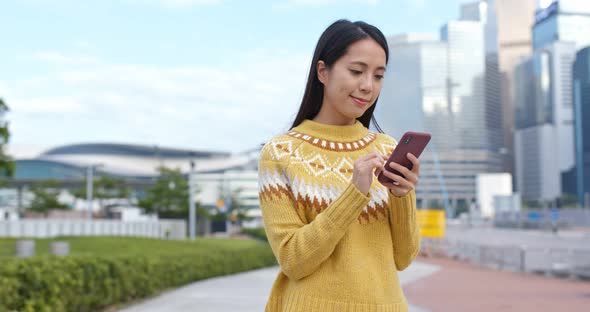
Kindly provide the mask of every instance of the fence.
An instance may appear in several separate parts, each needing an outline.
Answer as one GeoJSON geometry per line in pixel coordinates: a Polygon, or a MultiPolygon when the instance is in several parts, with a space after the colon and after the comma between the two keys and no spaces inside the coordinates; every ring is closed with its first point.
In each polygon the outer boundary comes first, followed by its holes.
{"type": "Polygon", "coordinates": [[[180,220],[137,221],[99,220],[70,220],[44,219],[42,220],[30,220],[0,221],[0,237],[18,237],[41,238],[47,238],[59,236],[128,236],[157,238],[180,239],[186,239],[186,221],[180,220]]]}
{"type": "Polygon", "coordinates": [[[539,229],[550,228],[556,226],[560,228],[579,227],[590,227],[590,209],[572,208],[553,210],[544,208],[546,209],[531,210],[516,212],[499,212],[495,214],[494,221],[495,226],[499,227],[514,228],[535,228],[539,229]]]}
{"type": "Polygon", "coordinates": [[[590,246],[586,248],[530,247],[522,245],[496,245],[444,238],[440,239],[434,239],[422,238],[421,250],[423,254],[448,257],[496,269],[518,272],[537,273],[557,276],[574,277],[585,279],[590,279],[590,246]]]}

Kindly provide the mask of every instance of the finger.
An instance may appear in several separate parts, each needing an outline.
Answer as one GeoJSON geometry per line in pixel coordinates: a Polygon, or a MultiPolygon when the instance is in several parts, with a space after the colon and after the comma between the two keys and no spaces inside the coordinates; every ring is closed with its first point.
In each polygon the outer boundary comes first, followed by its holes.
{"type": "Polygon", "coordinates": [[[384,172],[382,174],[386,177],[385,181],[378,181],[384,186],[391,189],[391,188],[396,187],[400,184],[399,183],[395,181],[388,178],[387,177],[387,173],[390,173],[385,170],[381,170],[384,172]]]}
{"type": "Polygon", "coordinates": [[[418,158],[411,153],[408,153],[407,156],[409,160],[413,163],[412,172],[415,172],[413,173],[418,174],[419,173],[420,165],[418,158]]]}
{"type": "Polygon", "coordinates": [[[383,167],[379,167],[377,168],[376,168],[375,172],[375,176],[379,176],[384,169],[383,167]]]}
{"type": "Polygon", "coordinates": [[[376,168],[382,170],[384,170],[384,167],[382,162],[378,158],[374,158],[370,160],[370,163],[371,167],[376,168]]]}
{"type": "Polygon", "coordinates": [[[364,161],[369,161],[373,159],[377,159],[383,164],[384,164],[383,155],[382,155],[377,151],[376,150],[364,156],[364,161]]]}
{"type": "Polygon", "coordinates": [[[401,165],[396,163],[389,164],[394,166],[391,167],[395,169],[399,172],[402,173],[403,177],[407,180],[411,182],[415,185],[417,184],[418,180],[418,175],[412,171],[401,165]]]}
{"type": "Polygon", "coordinates": [[[405,178],[410,178],[413,173],[407,168],[397,163],[393,162],[391,162],[390,165],[390,167],[400,172],[405,178]]]}
{"type": "Polygon", "coordinates": [[[376,149],[361,157],[360,159],[365,160],[369,160],[373,158],[378,157],[380,155],[376,149]]]}
{"type": "Polygon", "coordinates": [[[374,173],[376,177],[377,177],[385,171],[383,165],[380,164],[380,165],[375,166],[374,169],[374,173]]]}
{"type": "Polygon", "coordinates": [[[386,171],[384,171],[384,174],[395,182],[398,182],[400,187],[401,186],[409,189],[413,189],[414,187],[414,185],[410,182],[402,177],[402,176],[386,171]]]}
{"type": "Polygon", "coordinates": [[[382,173],[382,172],[387,171],[385,167],[385,164],[382,162],[380,166],[376,168],[375,175],[378,176],[382,173]]]}
{"type": "Polygon", "coordinates": [[[399,183],[395,181],[391,182],[384,182],[384,183],[380,181],[382,185],[383,185],[388,188],[391,189],[395,187],[398,187],[399,183]]]}

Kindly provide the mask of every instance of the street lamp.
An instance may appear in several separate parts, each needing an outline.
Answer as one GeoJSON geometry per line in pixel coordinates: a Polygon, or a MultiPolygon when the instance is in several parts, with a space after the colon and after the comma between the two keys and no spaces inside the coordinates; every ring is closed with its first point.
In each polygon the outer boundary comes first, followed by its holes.
{"type": "Polygon", "coordinates": [[[190,161],[190,170],[188,179],[189,187],[189,236],[191,240],[194,240],[196,235],[196,219],[197,219],[196,215],[194,199],[195,183],[194,179],[195,171],[195,163],[192,158],[190,161]]]}
{"type": "Polygon", "coordinates": [[[103,166],[103,164],[90,164],[87,168],[87,175],[86,180],[87,178],[87,218],[88,220],[92,220],[92,213],[93,191],[93,172],[94,168],[98,168],[103,166]]]}

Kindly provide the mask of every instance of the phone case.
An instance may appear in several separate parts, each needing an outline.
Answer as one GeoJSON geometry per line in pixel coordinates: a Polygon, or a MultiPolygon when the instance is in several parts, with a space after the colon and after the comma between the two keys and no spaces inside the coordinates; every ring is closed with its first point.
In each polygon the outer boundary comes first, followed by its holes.
{"type": "MultiPolygon", "coordinates": [[[[385,169],[393,173],[402,176],[405,176],[388,165],[393,161],[411,170],[413,166],[412,162],[406,157],[407,153],[411,153],[418,158],[425,148],[432,137],[429,133],[407,131],[401,138],[394,150],[385,164],[385,169]]],[[[388,183],[393,181],[387,177],[382,173],[379,173],[378,180],[382,183],[388,183]]]]}

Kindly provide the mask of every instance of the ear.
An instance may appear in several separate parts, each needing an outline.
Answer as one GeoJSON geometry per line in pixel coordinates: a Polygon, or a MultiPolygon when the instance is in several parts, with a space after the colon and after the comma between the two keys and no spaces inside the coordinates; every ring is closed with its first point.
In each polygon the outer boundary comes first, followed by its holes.
{"type": "Polygon", "coordinates": [[[318,79],[321,83],[325,85],[328,80],[328,75],[329,71],[325,64],[325,62],[321,60],[319,60],[316,67],[317,69],[317,73],[318,79]]]}

